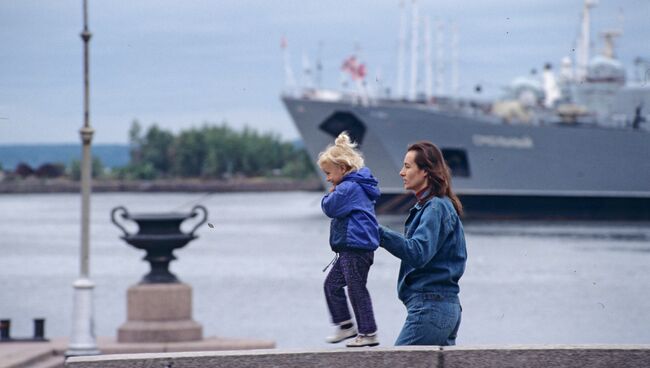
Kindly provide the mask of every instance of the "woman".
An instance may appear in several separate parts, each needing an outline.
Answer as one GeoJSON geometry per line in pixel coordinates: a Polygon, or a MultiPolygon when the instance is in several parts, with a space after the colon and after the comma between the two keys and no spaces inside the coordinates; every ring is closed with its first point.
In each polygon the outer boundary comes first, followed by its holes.
{"type": "Polygon", "coordinates": [[[450,171],[439,149],[431,142],[419,142],[408,147],[400,174],[404,183],[404,188],[414,192],[418,202],[411,210],[405,224],[405,236],[380,225],[380,246],[401,260],[398,282],[398,296],[405,305],[408,313],[405,323],[395,345],[454,345],[461,319],[461,307],[458,296],[459,290],[458,282],[464,271],[467,256],[463,228],[459,217],[462,213],[462,206],[457,196],[452,192],[450,171]]]}

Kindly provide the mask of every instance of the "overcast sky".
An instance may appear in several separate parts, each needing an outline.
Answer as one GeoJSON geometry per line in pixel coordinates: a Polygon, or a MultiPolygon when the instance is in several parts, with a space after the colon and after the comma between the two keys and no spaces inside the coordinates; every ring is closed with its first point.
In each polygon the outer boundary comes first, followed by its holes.
{"type": "MultiPolygon", "coordinates": [[[[91,123],[96,131],[94,143],[126,143],[128,129],[135,118],[146,126],[156,123],[175,132],[189,127],[226,121],[236,129],[248,125],[264,132],[275,132],[285,139],[296,139],[298,135],[279,99],[285,80],[280,40],[286,37],[294,72],[299,81],[303,53],[313,62],[320,56],[324,69],[322,80],[325,87],[337,88],[341,63],[359,44],[361,57],[367,64],[371,82],[395,89],[399,19],[399,0],[303,0],[287,1],[205,0],[201,1],[141,0],[89,0],[89,28],[93,35],[91,42],[91,123]]],[[[27,143],[79,143],[78,131],[83,123],[82,104],[82,13],[81,0],[0,0],[0,144],[27,143]]],[[[460,93],[471,96],[473,86],[480,82],[488,95],[496,95],[509,81],[549,62],[557,66],[562,56],[571,56],[578,30],[583,0],[420,1],[420,15],[449,24],[454,21],[459,29],[460,93]]],[[[617,53],[632,77],[634,57],[650,57],[650,0],[602,0],[592,13],[594,52],[603,48],[598,32],[607,28],[623,28],[624,34],[617,44],[617,53]]]]}

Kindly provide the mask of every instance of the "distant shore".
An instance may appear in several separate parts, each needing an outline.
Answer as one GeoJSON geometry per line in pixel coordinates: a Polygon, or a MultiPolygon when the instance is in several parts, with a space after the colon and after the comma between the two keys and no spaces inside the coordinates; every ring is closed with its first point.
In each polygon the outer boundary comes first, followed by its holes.
{"type": "MultiPolygon", "coordinates": [[[[147,180],[92,180],[92,192],[244,192],[267,191],[292,191],[296,190],[309,191],[315,191],[322,190],[322,185],[318,179],[259,178],[258,178],[238,178],[226,180],[204,179],[169,179],[147,180]]],[[[66,179],[34,179],[0,182],[0,194],[33,193],[71,193],[80,192],[80,182],[66,179]]]]}

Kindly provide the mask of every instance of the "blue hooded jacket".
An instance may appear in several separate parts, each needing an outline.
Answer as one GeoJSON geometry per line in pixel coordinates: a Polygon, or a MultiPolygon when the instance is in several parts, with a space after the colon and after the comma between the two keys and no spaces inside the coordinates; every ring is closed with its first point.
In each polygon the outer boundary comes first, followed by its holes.
{"type": "Polygon", "coordinates": [[[369,168],[364,167],[359,170],[345,175],[333,191],[322,198],[321,205],[323,212],[332,219],[330,227],[330,245],[333,251],[338,252],[342,250],[360,250],[373,251],[378,248],[379,240],[379,232],[374,207],[376,199],[380,196],[380,191],[377,186],[378,182],[373,176],[369,168]]]}

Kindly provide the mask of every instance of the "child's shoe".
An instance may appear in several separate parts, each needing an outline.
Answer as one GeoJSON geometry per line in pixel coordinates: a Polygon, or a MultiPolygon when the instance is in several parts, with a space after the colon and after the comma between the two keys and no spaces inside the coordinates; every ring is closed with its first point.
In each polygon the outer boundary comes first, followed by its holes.
{"type": "Polygon", "coordinates": [[[370,347],[379,345],[379,342],[377,338],[377,333],[369,335],[359,334],[358,334],[354,340],[346,344],[347,347],[370,347]]]}
{"type": "Polygon", "coordinates": [[[331,343],[337,343],[353,337],[357,336],[357,332],[356,328],[351,321],[346,321],[336,326],[336,329],[334,334],[326,338],[326,342],[331,343]],[[348,327],[343,329],[343,326],[348,327]]]}

